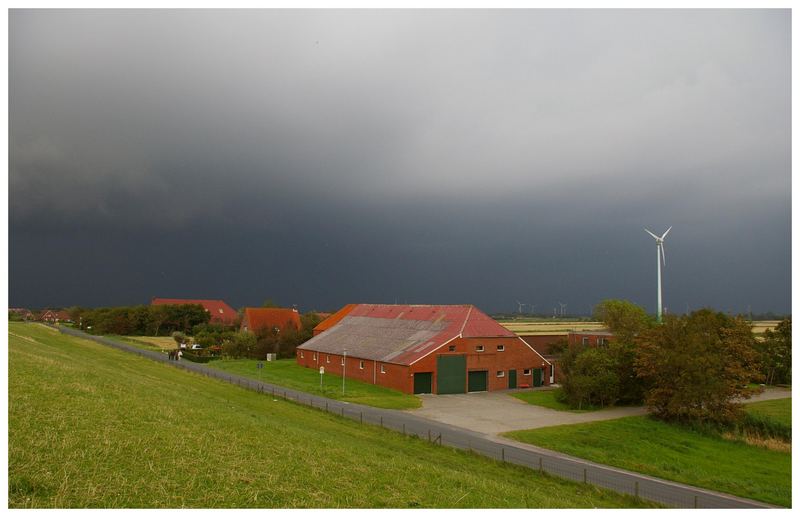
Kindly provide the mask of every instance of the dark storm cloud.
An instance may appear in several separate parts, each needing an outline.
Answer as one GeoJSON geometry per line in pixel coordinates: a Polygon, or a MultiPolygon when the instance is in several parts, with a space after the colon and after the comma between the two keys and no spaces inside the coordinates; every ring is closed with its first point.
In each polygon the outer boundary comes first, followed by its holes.
{"type": "Polygon", "coordinates": [[[652,244],[641,226],[658,231],[676,225],[668,243],[667,306],[711,304],[723,309],[789,310],[790,114],[790,16],[788,11],[593,11],[12,11],[9,19],[11,295],[23,304],[130,303],[158,294],[228,297],[235,305],[270,298],[326,309],[350,301],[473,302],[489,310],[506,309],[521,297],[544,308],[561,299],[582,312],[602,297],[623,296],[653,306],[652,244]],[[62,250],[82,275],[38,286],[33,272],[41,259],[62,250]],[[85,285],[84,278],[98,275],[123,282],[113,294],[85,285]],[[84,251],[92,245],[112,252],[84,251]]]}

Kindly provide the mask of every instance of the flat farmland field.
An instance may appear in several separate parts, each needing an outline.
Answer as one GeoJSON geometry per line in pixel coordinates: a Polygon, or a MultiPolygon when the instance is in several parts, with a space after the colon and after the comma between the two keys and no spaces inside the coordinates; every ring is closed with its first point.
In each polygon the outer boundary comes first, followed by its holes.
{"type": "Polygon", "coordinates": [[[593,331],[600,330],[605,328],[603,324],[599,322],[561,321],[556,320],[552,322],[542,321],[526,321],[500,321],[499,323],[508,330],[520,335],[566,335],[571,331],[593,331]]]}

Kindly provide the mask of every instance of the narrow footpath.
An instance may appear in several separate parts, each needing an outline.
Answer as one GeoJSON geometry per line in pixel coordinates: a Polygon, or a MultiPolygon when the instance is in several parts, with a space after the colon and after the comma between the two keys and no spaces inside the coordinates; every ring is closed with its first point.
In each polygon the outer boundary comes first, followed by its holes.
{"type": "Polygon", "coordinates": [[[374,408],[325,398],[232,374],[187,361],[170,361],[163,353],[145,350],[108,338],[90,335],[71,328],[59,327],[59,332],[99,343],[207,377],[214,378],[278,399],[287,400],[372,425],[376,425],[421,438],[437,444],[470,451],[500,461],[508,462],[578,482],[590,483],[600,487],[631,495],[676,508],[776,508],[769,504],[668,481],[591,462],[544,449],[417,416],[405,411],[374,408]]]}

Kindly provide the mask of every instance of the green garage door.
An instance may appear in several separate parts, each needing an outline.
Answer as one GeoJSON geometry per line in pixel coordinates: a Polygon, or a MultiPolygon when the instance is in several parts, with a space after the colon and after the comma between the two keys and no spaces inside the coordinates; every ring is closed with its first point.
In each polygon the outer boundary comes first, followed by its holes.
{"type": "Polygon", "coordinates": [[[468,374],[468,391],[471,392],[487,391],[487,387],[488,371],[470,371],[468,374]]]}
{"type": "Polygon", "coordinates": [[[533,370],[533,383],[534,387],[537,387],[542,386],[543,382],[543,369],[538,368],[533,370]]]}
{"type": "Polygon", "coordinates": [[[464,393],[466,382],[466,355],[439,355],[437,358],[437,394],[443,394],[464,393]]]}
{"type": "Polygon", "coordinates": [[[517,371],[514,369],[508,371],[508,388],[511,389],[515,389],[517,386],[517,371]]]}
{"type": "Polygon", "coordinates": [[[414,374],[414,394],[427,393],[432,393],[432,372],[418,372],[414,374]]]}

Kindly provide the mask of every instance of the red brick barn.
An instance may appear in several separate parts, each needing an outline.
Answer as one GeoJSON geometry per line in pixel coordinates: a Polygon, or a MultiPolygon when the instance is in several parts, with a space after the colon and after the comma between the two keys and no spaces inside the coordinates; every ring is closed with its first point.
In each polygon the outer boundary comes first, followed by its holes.
{"type": "Polygon", "coordinates": [[[46,310],[41,314],[40,319],[41,321],[55,324],[61,322],[71,322],[70,318],[69,313],[63,310],[46,310]]]}
{"type": "Polygon", "coordinates": [[[567,341],[568,332],[554,332],[556,333],[544,334],[520,335],[523,340],[547,360],[551,365],[549,383],[560,382],[564,379],[558,366],[558,360],[560,356],[560,352],[557,348],[558,345],[567,341]]]}
{"type": "Polygon", "coordinates": [[[592,347],[605,346],[613,339],[614,334],[607,330],[597,330],[595,331],[591,331],[569,332],[567,338],[569,347],[580,345],[592,347]]]}
{"type": "Polygon", "coordinates": [[[346,377],[410,393],[431,393],[444,394],[500,390],[549,384],[550,363],[520,338],[472,305],[388,305],[355,304],[347,306],[321,323],[315,330],[323,327],[314,337],[296,349],[297,364],[311,368],[325,367],[326,372],[341,375],[344,369],[346,377]]]}
{"type": "Polygon", "coordinates": [[[209,313],[210,317],[209,322],[214,324],[231,325],[235,323],[238,318],[237,312],[222,300],[188,299],[178,299],[152,298],[151,305],[183,305],[187,304],[200,305],[209,313]]]}

